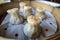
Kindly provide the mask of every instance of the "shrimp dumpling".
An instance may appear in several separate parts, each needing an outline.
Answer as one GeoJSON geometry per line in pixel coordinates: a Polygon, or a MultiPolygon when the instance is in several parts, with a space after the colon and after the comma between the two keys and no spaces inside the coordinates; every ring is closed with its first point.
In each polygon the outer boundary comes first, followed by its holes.
{"type": "Polygon", "coordinates": [[[45,11],[45,9],[41,8],[37,7],[39,8],[36,8],[36,11],[35,16],[40,17],[43,19],[46,18],[45,11]]]}
{"type": "Polygon", "coordinates": [[[32,11],[32,7],[28,5],[27,4],[27,3],[22,2],[20,3],[19,4],[20,8],[19,12],[21,16],[23,16],[24,19],[28,19],[26,18],[31,15],[32,11]]]}
{"type": "Polygon", "coordinates": [[[41,22],[41,19],[36,17],[32,15],[27,18],[28,23],[26,23],[24,29],[24,33],[27,37],[34,38],[38,38],[39,37],[41,33],[41,29],[39,25],[39,22],[41,22]]]}
{"type": "Polygon", "coordinates": [[[42,20],[42,18],[41,17],[37,17],[32,15],[27,18],[28,23],[33,24],[39,24],[42,20]]]}
{"type": "Polygon", "coordinates": [[[23,2],[20,2],[19,5],[20,9],[19,10],[20,15],[23,16],[24,8],[24,6],[28,5],[27,4],[23,2]]]}
{"type": "Polygon", "coordinates": [[[23,7],[27,5],[28,4],[24,2],[20,2],[19,5],[21,7],[23,7]]]}
{"type": "Polygon", "coordinates": [[[30,6],[24,6],[24,11],[23,15],[24,19],[28,19],[26,18],[32,14],[32,7],[30,6]]]}
{"type": "Polygon", "coordinates": [[[28,24],[25,24],[24,31],[25,36],[29,37],[30,38],[38,38],[39,37],[41,33],[41,29],[38,24],[36,25],[31,25],[30,23],[26,23],[28,24]]]}
{"type": "Polygon", "coordinates": [[[21,16],[19,16],[18,9],[19,8],[15,8],[7,10],[8,14],[10,14],[10,21],[8,21],[12,24],[18,24],[23,22],[23,20],[21,16]]]}

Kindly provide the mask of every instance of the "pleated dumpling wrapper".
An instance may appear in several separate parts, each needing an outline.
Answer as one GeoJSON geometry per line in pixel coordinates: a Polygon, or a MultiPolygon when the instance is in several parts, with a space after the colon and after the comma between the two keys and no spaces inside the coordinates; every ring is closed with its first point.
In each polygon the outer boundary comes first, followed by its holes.
{"type": "Polygon", "coordinates": [[[28,4],[24,2],[20,2],[19,5],[21,7],[23,7],[27,5],[28,4]]]}
{"type": "Polygon", "coordinates": [[[39,22],[41,22],[41,19],[31,15],[31,17],[30,15],[27,19],[28,23],[26,23],[24,29],[24,33],[27,37],[31,38],[35,39],[33,38],[38,38],[40,36],[41,32],[41,28],[39,26],[39,22]]]}
{"type": "Polygon", "coordinates": [[[27,4],[23,2],[20,2],[19,5],[20,9],[19,10],[21,17],[23,14],[24,10],[24,6],[28,5],[27,4]]]}
{"type": "Polygon", "coordinates": [[[19,16],[18,9],[19,8],[15,8],[7,10],[8,14],[10,14],[10,21],[8,21],[12,24],[18,24],[23,22],[23,20],[21,16],[19,16]]]}
{"type": "Polygon", "coordinates": [[[24,19],[28,19],[26,18],[32,14],[32,7],[30,6],[24,6],[24,10],[23,15],[24,19]]]}
{"type": "Polygon", "coordinates": [[[41,8],[42,7],[37,7],[36,10],[35,16],[40,17],[43,19],[47,18],[46,17],[45,13],[45,9],[41,8]]]}
{"type": "Polygon", "coordinates": [[[39,24],[42,20],[42,18],[41,17],[37,17],[32,15],[27,18],[28,23],[35,25],[33,24],[39,24]]]}

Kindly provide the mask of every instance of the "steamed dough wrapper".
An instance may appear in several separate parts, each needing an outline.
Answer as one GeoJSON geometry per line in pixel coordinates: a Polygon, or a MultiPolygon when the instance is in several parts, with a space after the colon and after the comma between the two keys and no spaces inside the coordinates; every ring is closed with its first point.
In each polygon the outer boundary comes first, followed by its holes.
{"type": "Polygon", "coordinates": [[[26,18],[32,14],[32,7],[30,6],[24,6],[24,11],[23,15],[24,19],[28,19],[26,18]]]}
{"type": "Polygon", "coordinates": [[[42,18],[41,17],[37,17],[32,15],[27,18],[28,23],[33,24],[39,24],[42,20],[42,18]]]}
{"type": "Polygon", "coordinates": [[[23,21],[22,17],[20,17],[18,12],[18,8],[12,8],[14,9],[10,9],[6,11],[10,14],[10,21],[8,21],[12,24],[18,24],[23,22],[23,21]]]}
{"type": "Polygon", "coordinates": [[[20,2],[19,4],[20,8],[19,11],[21,16],[23,16],[24,8],[24,6],[28,5],[27,4],[23,2],[20,2]]]}
{"type": "Polygon", "coordinates": [[[42,7],[37,7],[36,10],[35,16],[40,17],[43,19],[47,18],[46,17],[45,13],[45,9],[41,8],[42,7]]]}
{"type": "Polygon", "coordinates": [[[27,3],[21,2],[20,1],[19,6],[22,7],[27,6],[27,3]]]}
{"type": "Polygon", "coordinates": [[[39,25],[33,25],[29,23],[27,23],[26,25],[25,23],[24,32],[25,36],[32,38],[38,38],[40,36],[41,32],[41,27],[40,29],[39,25]]]}
{"type": "Polygon", "coordinates": [[[42,21],[41,18],[39,18],[35,16],[32,15],[27,18],[28,23],[26,24],[25,25],[24,29],[24,33],[27,37],[34,38],[38,38],[39,37],[41,33],[41,29],[39,25],[40,22],[42,21]]]}
{"type": "Polygon", "coordinates": [[[24,17],[24,19],[28,19],[26,18],[31,15],[32,11],[32,7],[27,5],[27,3],[22,2],[20,3],[19,4],[20,8],[19,13],[20,11],[20,15],[24,17]]]}

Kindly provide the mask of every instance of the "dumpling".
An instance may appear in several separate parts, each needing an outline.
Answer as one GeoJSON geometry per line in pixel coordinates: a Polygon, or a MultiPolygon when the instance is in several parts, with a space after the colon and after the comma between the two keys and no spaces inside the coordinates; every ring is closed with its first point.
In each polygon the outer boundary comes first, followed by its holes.
{"type": "Polygon", "coordinates": [[[24,6],[28,5],[27,4],[23,2],[20,2],[19,5],[20,7],[19,12],[21,16],[23,16],[24,8],[24,6]]]}
{"type": "Polygon", "coordinates": [[[37,17],[32,15],[27,18],[28,23],[33,24],[39,24],[42,20],[42,18],[41,17],[37,17]]]}
{"type": "Polygon", "coordinates": [[[23,7],[27,5],[27,3],[21,2],[19,4],[20,7],[23,7]]]}
{"type": "Polygon", "coordinates": [[[24,30],[24,34],[28,37],[32,38],[36,38],[40,36],[41,30],[40,26],[39,25],[40,22],[42,21],[41,18],[39,18],[35,16],[32,15],[27,18],[28,23],[25,24],[24,30]]]}
{"type": "Polygon", "coordinates": [[[23,15],[24,19],[28,19],[26,18],[32,14],[32,7],[30,6],[24,6],[24,10],[23,15]]]}
{"type": "Polygon", "coordinates": [[[8,21],[12,24],[18,24],[23,22],[23,20],[21,16],[19,16],[18,9],[19,8],[15,8],[7,10],[8,14],[10,14],[10,21],[8,21]]]}
{"type": "Polygon", "coordinates": [[[40,17],[43,19],[47,18],[46,17],[45,12],[46,11],[42,8],[37,7],[36,10],[35,16],[40,17]]]}
{"type": "Polygon", "coordinates": [[[25,24],[24,28],[24,32],[25,36],[29,37],[30,38],[34,38],[32,39],[36,38],[35,39],[39,37],[41,33],[41,27],[40,29],[39,25],[33,25],[29,23],[25,24]]]}
{"type": "Polygon", "coordinates": [[[31,15],[32,11],[32,7],[28,5],[27,4],[27,3],[22,2],[18,5],[20,5],[20,10],[19,11],[21,16],[25,17],[23,18],[25,19],[29,16],[31,15]]]}

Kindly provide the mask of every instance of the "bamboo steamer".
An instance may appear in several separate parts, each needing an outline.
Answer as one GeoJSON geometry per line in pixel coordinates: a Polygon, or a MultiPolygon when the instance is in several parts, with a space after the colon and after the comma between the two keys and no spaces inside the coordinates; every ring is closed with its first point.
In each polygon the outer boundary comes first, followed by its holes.
{"type": "MultiPolygon", "coordinates": [[[[40,2],[34,2],[34,1],[29,2],[29,1],[23,1],[26,2],[28,5],[31,5],[32,7],[36,8],[36,7],[41,7],[44,8],[46,10],[50,11],[54,15],[55,19],[56,19],[58,26],[58,29],[57,32],[54,35],[52,35],[46,38],[44,38],[44,40],[59,40],[59,37],[60,37],[60,15],[59,14],[60,13],[60,9],[51,6],[43,3],[40,3],[40,2]]],[[[19,4],[18,4],[19,2],[11,2],[11,3],[5,3],[5,4],[0,5],[1,8],[0,8],[0,14],[2,13],[3,15],[6,14],[6,12],[8,9],[14,8],[14,7],[19,7],[19,4]]],[[[0,28],[0,31],[1,32],[0,35],[1,37],[0,38],[2,38],[2,39],[8,39],[8,38],[3,38],[3,37],[5,37],[5,34],[3,29],[1,30],[1,28],[0,28]],[[1,31],[2,31],[2,32],[1,31]]],[[[12,39],[12,40],[15,40],[15,39],[12,39]]],[[[3,20],[3,18],[1,20],[3,20]]]]}

